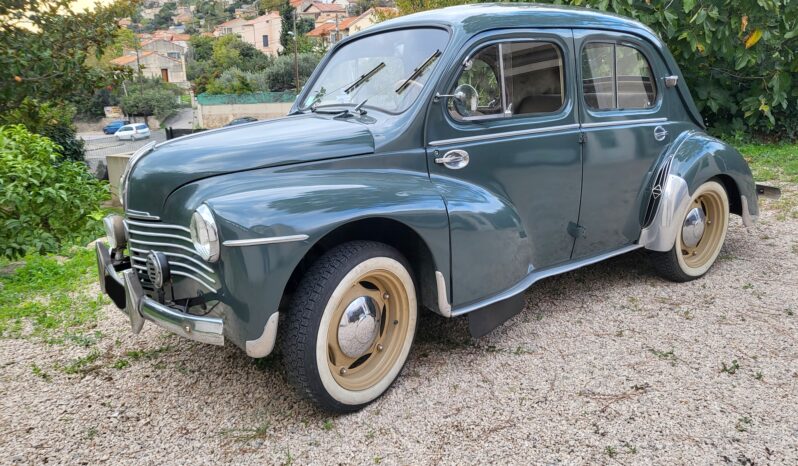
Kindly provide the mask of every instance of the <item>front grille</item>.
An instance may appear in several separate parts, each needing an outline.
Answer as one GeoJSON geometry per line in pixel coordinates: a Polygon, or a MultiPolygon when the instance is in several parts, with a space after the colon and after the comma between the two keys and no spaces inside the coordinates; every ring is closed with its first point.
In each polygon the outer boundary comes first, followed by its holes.
{"type": "Polygon", "coordinates": [[[167,256],[170,267],[171,273],[176,279],[181,278],[192,280],[202,287],[207,292],[214,292],[218,287],[218,278],[214,272],[195,251],[190,236],[189,228],[178,225],[167,224],[157,221],[142,221],[126,219],[125,224],[129,233],[129,248],[132,264],[143,287],[148,290],[154,289],[148,275],[147,264],[147,256],[151,250],[161,252],[167,256]]]}

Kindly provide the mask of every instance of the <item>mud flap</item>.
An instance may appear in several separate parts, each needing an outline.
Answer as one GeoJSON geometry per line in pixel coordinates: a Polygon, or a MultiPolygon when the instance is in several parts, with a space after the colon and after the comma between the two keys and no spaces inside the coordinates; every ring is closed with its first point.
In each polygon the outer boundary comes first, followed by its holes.
{"type": "Polygon", "coordinates": [[[523,292],[515,296],[467,314],[469,321],[469,332],[473,337],[478,338],[487,334],[521,311],[524,307],[525,301],[523,292]]]}

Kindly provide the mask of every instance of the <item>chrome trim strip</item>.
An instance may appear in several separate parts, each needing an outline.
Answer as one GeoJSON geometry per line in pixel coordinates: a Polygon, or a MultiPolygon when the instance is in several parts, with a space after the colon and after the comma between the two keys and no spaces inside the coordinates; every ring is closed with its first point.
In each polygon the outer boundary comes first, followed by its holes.
{"type": "Polygon", "coordinates": [[[649,250],[664,252],[671,250],[675,243],[678,232],[681,227],[689,206],[691,198],[686,180],[674,174],[668,174],[662,188],[658,209],[649,225],[641,231],[638,243],[649,250]]]}
{"type": "Polygon", "coordinates": [[[447,293],[445,279],[443,275],[439,270],[435,272],[437,291],[437,297],[438,307],[441,315],[448,318],[452,316],[451,306],[448,300],[448,295],[447,293]]]}
{"type": "Polygon", "coordinates": [[[298,234],[300,235],[295,235],[271,237],[257,238],[237,240],[228,240],[221,243],[225,246],[232,247],[239,247],[256,245],[267,244],[272,244],[289,242],[302,241],[307,239],[310,237],[305,234],[298,234]]]}
{"type": "MultiPolygon", "coordinates": [[[[181,262],[173,261],[169,261],[169,266],[178,266],[183,267],[194,272],[203,277],[207,280],[212,283],[216,283],[216,280],[197,269],[181,262]]],[[[147,259],[143,257],[132,256],[131,258],[132,260],[141,261],[146,263],[147,259]]],[[[133,267],[143,270],[147,269],[140,266],[137,266],[133,263],[133,267]]]]}
{"type": "Polygon", "coordinates": [[[135,243],[153,246],[158,246],[171,247],[185,250],[191,253],[195,253],[195,250],[193,248],[189,248],[181,245],[175,244],[156,242],[143,241],[141,240],[131,238],[129,241],[131,243],[135,243]]]}
{"type": "Polygon", "coordinates": [[[125,220],[125,223],[132,225],[140,226],[157,229],[158,228],[173,229],[177,229],[186,232],[190,234],[190,229],[186,227],[178,225],[170,224],[158,223],[140,222],[129,220],[125,220]]]}
{"type": "Polygon", "coordinates": [[[181,236],[164,233],[160,233],[144,232],[139,230],[135,230],[129,229],[129,234],[136,234],[144,236],[158,237],[178,239],[186,241],[193,245],[193,241],[189,238],[181,236]]]}
{"type": "Polygon", "coordinates": [[[206,287],[209,291],[214,292],[216,291],[212,286],[206,283],[200,279],[190,274],[183,272],[175,270],[172,270],[170,274],[186,277],[191,279],[201,284],[206,287]]]}
{"type": "Polygon", "coordinates": [[[155,216],[153,216],[147,213],[140,214],[134,213],[130,212],[132,211],[128,211],[124,214],[128,217],[130,217],[145,220],[159,221],[161,217],[155,216]]]}
{"type": "Polygon", "coordinates": [[[432,141],[427,144],[431,146],[440,146],[459,143],[490,140],[494,139],[519,136],[535,134],[570,130],[579,128],[580,124],[568,124],[566,125],[561,125],[506,132],[488,134],[473,136],[468,136],[456,138],[432,141]]]}
{"type": "MultiPolygon", "coordinates": [[[[198,278],[194,276],[184,272],[172,270],[171,272],[172,274],[186,277],[193,279],[206,287],[211,291],[216,291],[212,287],[198,278]]],[[[212,279],[190,267],[183,264],[170,262],[170,265],[180,265],[195,271],[215,284],[215,280],[212,279]]],[[[132,267],[136,269],[141,270],[147,272],[147,267],[143,266],[132,264],[132,267]]]]}
{"type": "Polygon", "coordinates": [[[662,117],[660,118],[639,119],[635,120],[623,120],[611,121],[588,123],[582,123],[581,126],[583,128],[588,128],[607,127],[628,125],[635,124],[642,124],[657,123],[666,122],[668,118],[662,117]]]}
{"type": "Polygon", "coordinates": [[[451,316],[459,316],[505,300],[524,292],[536,282],[542,279],[564,273],[589,265],[594,264],[603,260],[641,248],[643,246],[636,244],[630,244],[619,249],[601,254],[577,261],[533,272],[528,275],[518,283],[510,288],[504,291],[478,302],[466,305],[453,310],[451,316]]]}
{"type": "Polygon", "coordinates": [[[246,352],[248,356],[256,358],[261,358],[269,355],[273,350],[276,340],[279,317],[279,312],[274,312],[268,319],[261,336],[254,340],[247,340],[245,346],[246,352]]]}
{"type": "MultiPolygon", "coordinates": [[[[201,267],[205,270],[210,273],[214,273],[214,270],[209,267],[201,262],[197,259],[178,253],[159,251],[164,253],[167,257],[177,257],[189,260],[201,267]]],[[[145,255],[151,251],[137,248],[132,248],[131,246],[130,250],[145,255]]],[[[146,258],[140,258],[135,256],[131,256],[136,259],[140,259],[146,261],[146,258]]]]}

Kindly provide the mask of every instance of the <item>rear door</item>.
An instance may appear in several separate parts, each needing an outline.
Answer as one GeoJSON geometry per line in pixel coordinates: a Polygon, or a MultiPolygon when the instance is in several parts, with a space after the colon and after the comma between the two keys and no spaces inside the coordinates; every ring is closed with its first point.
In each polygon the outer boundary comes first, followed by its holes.
{"type": "Polygon", "coordinates": [[[638,240],[641,229],[643,196],[645,191],[644,183],[657,160],[670,142],[667,103],[663,98],[663,79],[667,72],[655,49],[645,41],[632,35],[602,31],[574,30],[579,86],[579,114],[583,135],[583,168],[582,197],[579,220],[579,233],[574,248],[573,259],[583,258],[618,248],[638,240]]]}
{"type": "Polygon", "coordinates": [[[475,90],[466,103],[442,98],[432,105],[428,119],[427,156],[431,178],[446,200],[451,226],[452,305],[466,305],[511,287],[532,271],[566,261],[570,258],[574,240],[568,226],[577,222],[581,187],[581,162],[577,118],[574,107],[576,92],[574,84],[571,30],[566,30],[494,32],[477,39],[464,52],[462,63],[437,90],[442,94],[453,94],[456,88],[475,90]],[[461,162],[448,163],[455,157],[461,162]]]}

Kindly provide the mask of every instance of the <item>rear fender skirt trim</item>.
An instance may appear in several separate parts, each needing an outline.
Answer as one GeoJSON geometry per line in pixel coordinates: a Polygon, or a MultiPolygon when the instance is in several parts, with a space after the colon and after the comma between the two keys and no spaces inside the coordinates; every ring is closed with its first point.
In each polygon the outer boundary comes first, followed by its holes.
{"type": "Polygon", "coordinates": [[[669,173],[663,187],[658,208],[650,225],[642,230],[638,241],[639,245],[649,250],[663,252],[669,251],[674,246],[678,232],[690,202],[690,194],[687,183],[682,177],[669,173]]]}
{"type": "Polygon", "coordinates": [[[753,227],[757,219],[757,216],[752,216],[750,213],[747,199],[745,195],[741,196],[742,215],[742,219],[744,226],[748,228],[753,227]]]}
{"type": "Polygon", "coordinates": [[[248,356],[255,358],[262,358],[268,356],[274,349],[277,333],[279,317],[279,312],[274,312],[268,319],[261,336],[254,340],[248,340],[245,344],[245,349],[248,356]]]}
{"type": "Polygon", "coordinates": [[[437,294],[438,310],[441,315],[448,318],[452,316],[451,305],[448,300],[448,296],[446,288],[446,284],[445,279],[443,275],[440,271],[436,271],[435,274],[436,280],[437,294]]]}

